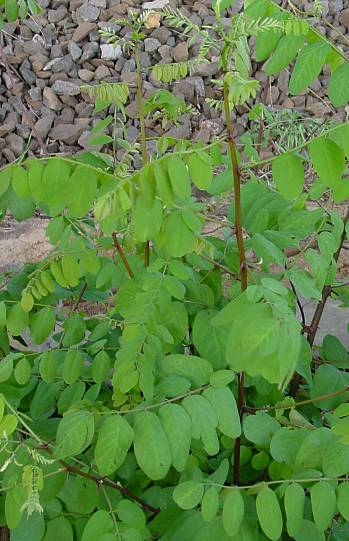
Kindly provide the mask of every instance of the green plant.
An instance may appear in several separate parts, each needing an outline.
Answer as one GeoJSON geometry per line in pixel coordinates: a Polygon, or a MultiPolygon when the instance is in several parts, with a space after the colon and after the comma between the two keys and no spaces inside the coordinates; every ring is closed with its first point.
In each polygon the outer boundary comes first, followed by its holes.
{"type": "MultiPolygon", "coordinates": [[[[348,352],[335,336],[327,336],[320,347],[313,345],[325,303],[340,284],[344,296],[349,287],[336,279],[336,263],[349,232],[349,212],[343,217],[335,204],[349,198],[347,171],[349,124],[336,125],[269,159],[244,162],[236,149],[231,113],[236,104],[249,104],[256,94],[258,83],[250,80],[248,35],[255,35],[258,54],[269,73],[278,73],[297,56],[290,83],[291,93],[303,92],[327,62],[332,68],[328,93],[336,106],[348,102],[348,62],[305,20],[294,17],[267,0],[246,3],[244,13],[232,18],[230,32],[221,24],[221,12],[232,2],[214,2],[217,38],[213,39],[209,28],[197,28],[177,10],[164,11],[167,22],[200,40],[198,59],[182,67],[177,64],[154,68],[154,75],[168,82],[189,72],[212,48],[221,55],[221,77],[215,82],[224,95],[213,104],[224,112],[227,130],[223,137],[206,145],[162,137],[157,143],[157,156],[150,156],[146,143],[140,66],[137,61],[141,166],[138,170],[124,169],[122,174],[92,153],[70,158],[59,156],[25,160],[0,171],[0,207],[21,221],[33,215],[36,206],[52,216],[46,232],[54,249],[45,259],[5,278],[0,294],[0,415],[2,492],[0,499],[3,533],[13,541],[90,540],[258,540],[346,540],[349,518],[349,463],[348,352]],[[220,237],[206,226],[217,221],[192,194],[192,186],[210,193],[233,192],[234,197],[220,237]],[[318,302],[310,324],[305,320],[300,298],[318,302]],[[262,165],[271,167],[273,182],[268,187],[255,173],[262,165]],[[308,197],[317,200],[325,191],[328,203],[312,211],[307,208],[308,197]],[[317,176],[307,193],[304,189],[305,165],[317,176]],[[301,307],[302,321],[296,318],[297,303],[301,307]]],[[[136,58],[148,14],[133,15],[131,49],[136,58]]],[[[100,99],[120,106],[121,86],[90,90],[100,99]]]]}

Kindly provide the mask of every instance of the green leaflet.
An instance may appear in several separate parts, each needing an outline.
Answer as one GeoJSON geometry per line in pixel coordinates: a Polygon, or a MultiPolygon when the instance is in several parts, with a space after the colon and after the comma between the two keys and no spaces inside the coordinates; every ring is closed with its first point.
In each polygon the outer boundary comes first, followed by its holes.
{"type": "Polygon", "coordinates": [[[189,155],[187,160],[189,168],[190,175],[194,184],[201,190],[207,190],[211,184],[213,176],[212,173],[212,168],[211,159],[209,155],[203,151],[197,151],[189,155]]]}
{"type": "Polygon", "coordinates": [[[176,156],[171,156],[173,157],[167,158],[166,162],[162,162],[166,165],[170,180],[173,191],[177,198],[181,200],[188,199],[191,195],[191,187],[189,177],[189,173],[187,168],[183,160],[176,156]]]}
{"type": "Polygon", "coordinates": [[[52,215],[56,215],[60,213],[64,207],[66,191],[69,189],[69,177],[71,169],[68,163],[58,158],[53,158],[48,161],[43,174],[43,187],[42,198],[44,202],[48,204],[52,215]]]}
{"type": "Polygon", "coordinates": [[[94,421],[93,416],[90,412],[82,410],[68,411],[61,420],[58,426],[56,441],[56,448],[54,452],[54,456],[59,459],[79,454],[89,446],[92,440],[94,432],[94,421]]]}
{"type": "Polygon", "coordinates": [[[28,325],[29,318],[28,317],[28,313],[23,310],[20,304],[13,304],[9,309],[7,315],[6,322],[6,326],[8,331],[11,335],[16,336],[20,335],[28,325]]]}
{"type": "Polygon", "coordinates": [[[216,488],[210,486],[206,491],[202,499],[201,504],[201,512],[203,519],[207,522],[212,522],[216,517],[218,511],[219,505],[219,497],[216,488]]]}
{"type": "Polygon", "coordinates": [[[236,438],[241,435],[241,428],[239,416],[235,398],[231,390],[227,387],[223,388],[209,388],[203,392],[203,396],[208,399],[216,414],[218,419],[218,427],[222,433],[231,438],[236,438]]]}
{"type": "Polygon", "coordinates": [[[334,488],[326,481],[320,481],[313,486],[310,491],[312,510],[315,524],[320,531],[325,531],[329,527],[336,512],[336,496],[334,488]]]}
{"type": "Polygon", "coordinates": [[[107,378],[110,372],[111,366],[111,361],[109,356],[107,352],[102,350],[94,357],[91,368],[92,377],[96,383],[102,384],[107,378]]]}
{"type": "Polygon", "coordinates": [[[164,219],[160,232],[157,238],[157,242],[164,251],[168,253],[169,256],[174,257],[181,257],[193,251],[195,245],[196,239],[195,235],[185,222],[181,212],[173,212],[164,219]]]}
{"type": "Polygon", "coordinates": [[[312,163],[321,181],[327,186],[334,188],[340,182],[345,166],[345,157],[344,152],[333,140],[322,137],[313,140],[309,145],[309,152],[312,163]]]}
{"type": "Polygon", "coordinates": [[[72,349],[67,352],[64,359],[63,370],[63,376],[64,382],[68,385],[70,385],[79,379],[83,368],[83,356],[82,352],[76,349],[72,349]]]}
{"type": "Polygon", "coordinates": [[[267,538],[273,541],[278,541],[282,531],[283,523],[281,511],[279,503],[274,491],[266,486],[258,493],[256,500],[256,508],[259,522],[262,529],[267,538]]]}
{"type": "Polygon", "coordinates": [[[349,62],[345,62],[336,69],[332,74],[329,81],[328,94],[332,103],[336,107],[343,107],[348,103],[349,99],[349,91],[348,87],[349,73],[349,62]]]}
{"type": "Polygon", "coordinates": [[[99,431],[95,451],[95,459],[97,467],[100,473],[104,475],[110,475],[116,471],[123,463],[134,438],[134,434],[133,430],[126,420],[120,415],[111,415],[105,418],[99,431]]]}
{"type": "Polygon", "coordinates": [[[102,539],[102,536],[114,532],[114,526],[112,518],[108,512],[104,510],[99,510],[94,513],[89,519],[83,531],[81,541],[96,541],[96,539],[102,539]]]}
{"type": "Polygon", "coordinates": [[[233,537],[237,535],[239,531],[241,524],[243,520],[245,508],[244,505],[244,501],[240,491],[237,489],[230,489],[227,494],[224,500],[222,516],[223,524],[225,530],[229,536],[233,537]]]}
{"type": "Polygon", "coordinates": [[[322,40],[309,44],[302,48],[298,55],[295,66],[293,70],[289,84],[289,89],[292,95],[297,95],[304,91],[320,74],[326,59],[327,55],[331,49],[329,44],[326,41],[322,40]]]}
{"type": "Polygon", "coordinates": [[[134,429],[134,450],[135,456],[140,467],[149,478],[153,480],[163,479],[166,476],[171,464],[171,451],[170,444],[158,417],[154,413],[148,412],[142,412],[136,414],[133,427],[134,429]]]}
{"type": "Polygon", "coordinates": [[[347,480],[346,482],[342,482],[338,485],[337,490],[337,507],[339,512],[344,519],[348,522],[349,520],[349,483],[347,480]]]}
{"type": "Polygon", "coordinates": [[[144,530],[146,523],[146,519],[145,515],[143,511],[138,504],[129,500],[124,499],[117,504],[116,511],[120,520],[125,524],[133,529],[140,530],[144,530]]]}
{"type": "Polygon", "coordinates": [[[323,532],[319,531],[315,524],[309,520],[303,520],[301,527],[298,531],[294,538],[297,541],[325,541],[325,536],[323,532]]]}
{"type": "Polygon", "coordinates": [[[88,168],[81,166],[75,167],[75,169],[69,180],[69,187],[66,193],[65,203],[68,208],[70,216],[79,218],[85,215],[92,208],[94,199],[95,199],[97,186],[97,178],[95,173],[88,168]]]}
{"type": "Polygon", "coordinates": [[[210,376],[213,372],[212,366],[207,360],[197,356],[178,354],[171,355],[168,355],[161,358],[158,363],[158,367],[161,375],[165,376],[176,375],[189,379],[194,387],[198,387],[207,384],[209,381],[210,376]]]}
{"type": "Polygon", "coordinates": [[[14,371],[14,375],[16,380],[20,385],[24,385],[30,380],[32,368],[28,360],[24,357],[18,361],[15,367],[14,371]]]}
{"type": "Polygon", "coordinates": [[[180,484],[174,489],[173,496],[174,501],[176,502],[178,506],[185,510],[191,509],[198,505],[201,501],[204,493],[204,486],[201,482],[193,481],[187,481],[180,484]]]}
{"type": "Polygon", "coordinates": [[[73,541],[73,529],[70,523],[65,517],[59,517],[52,520],[47,521],[46,526],[46,532],[43,541],[54,541],[58,539],[61,541],[73,541]]]}
{"type": "Polygon", "coordinates": [[[18,197],[23,198],[28,198],[30,195],[28,180],[27,172],[23,167],[19,166],[12,167],[12,186],[15,193],[18,197]]]}
{"type": "Polygon", "coordinates": [[[191,418],[192,424],[192,436],[197,439],[201,439],[206,452],[210,455],[214,455],[218,453],[219,449],[219,443],[216,431],[218,420],[217,416],[209,401],[204,397],[200,395],[192,395],[185,398],[182,403],[183,406],[191,418]]]}
{"type": "Polygon", "coordinates": [[[177,404],[169,404],[162,406],[159,410],[159,417],[164,430],[166,434],[171,448],[172,464],[175,469],[179,472],[183,471],[185,468],[188,460],[190,449],[192,434],[191,420],[184,408],[177,404]]]}
{"type": "Polygon", "coordinates": [[[256,415],[247,416],[244,421],[243,426],[243,431],[247,439],[248,439],[257,445],[269,445],[273,434],[280,429],[280,425],[274,417],[269,414],[265,412],[257,412],[256,415]]]}
{"type": "Polygon", "coordinates": [[[290,64],[297,54],[304,42],[304,35],[296,36],[290,36],[284,35],[280,40],[271,58],[267,63],[265,67],[265,70],[268,75],[277,75],[290,64]]]}
{"type": "Polygon", "coordinates": [[[54,309],[50,307],[45,307],[40,310],[31,318],[30,325],[30,330],[31,338],[35,344],[41,344],[47,339],[54,329],[56,321],[56,317],[54,309]]]}
{"type": "Polygon", "coordinates": [[[0,171],[0,196],[4,194],[7,190],[11,182],[11,169],[6,169],[2,171],[0,171]]]}
{"type": "Polygon", "coordinates": [[[305,496],[303,487],[297,483],[293,483],[287,486],[284,496],[284,503],[286,515],[287,523],[287,532],[291,537],[295,535],[300,529],[302,525],[303,519],[305,496]]]}
{"type": "Polygon", "coordinates": [[[282,154],[273,161],[272,167],[273,177],[276,183],[276,186],[279,192],[286,198],[291,200],[296,198],[302,193],[304,181],[304,169],[302,160],[294,154],[288,153],[282,154]]]}
{"type": "Polygon", "coordinates": [[[49,351],[45,351],[41,356],[39,368],[40,374],[44,382],[49,383],[54,382],[57,374],[58,366],[56,357],[53,352],[49,351]]]}
{"type": "Polygon", "coordinates": [[[228,331],[228,327],[212,327],[211,322],[218,312],[213,310],[203,310],[198,312],[193,323],[192,333],[192,337],[194,345],[199,354],[210,361],[214,369],[226,368],[225,350],[226,352],[226,342],[228,331]],[[210,328],[210,340],[207,340],[207,329],[210,328]]]}

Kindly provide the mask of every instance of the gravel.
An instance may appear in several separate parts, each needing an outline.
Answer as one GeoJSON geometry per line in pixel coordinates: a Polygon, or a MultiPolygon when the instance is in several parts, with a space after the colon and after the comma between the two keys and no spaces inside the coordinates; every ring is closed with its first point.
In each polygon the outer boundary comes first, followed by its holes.
{"type": "MultiPolygon", "coordinates": [[[[106,26],[112,28],[121,37],[127,37],[130,28],[115,23],[115,19],[125,17],[132,8],[157,9],[169,5],[177,7],[196,24],[205,25],[212,23],[211,0],[158,0],[142,3],[138,0],[39,0],[43,9],[41,14],[24,21],[4,24],[4,51],[17,89],[33,120],[35,128],[52,152],[78,152],[89,147],[89,126],[108,112],[93,115],[93,100],[79,89],[82,84],[95,84],[103,81],[116,82],[123,81],[129,85],[130,98],[126,106],[126,137],[134,141],[139,133],[138,106],[135,96],[136,78],[134,57],[124,52],[120,46],[108,43],[99,33],[99,29],[106,26]]],[[[204,98],[217,98],[219,94],[211,83],[211,79],[219,75],[219,61],[212,55],[209,61],[196,66],[192,74],[169,85],[163,85],[154,79],[149,68],[159,63],[184,62],[193,58],[198,53],[198,45],[190,45],[191,35],[181,36],[177,29],[170,28],[156,16],[152,20],[152,27],[145,30],[144,46],[139,56],[144,73],[144,90],[146,97],[157,88],[165,88],[196,108],[197,115],[183,115],[178,125],[163,131],[160,122],[147,121],[148,136],[158,136],[167,131],[171,136],[190,138],[206,142],[223,131],[224,125],[220,113],[208,106],[204,98]]],[[[291,96],[288,92],[289,74],[285,70],[276,78],[268,78],[261,68],[263,65],[252,60],[253,75],[260,81],[260,95],[265,103],[277,108],[285,107],[298,110],[312,117],[327,118],[334,113],[329,104],[325,88],[329,74],[327,70],[311,86],[311,95],[291,96]]],[[[24,120],[21,108],[13,92],[13,84],[7,72],[3,68],[0,83],[0,166],[16,158],[29,146],[29,152],[37,152],[38,144],[28,125],[24,120]]],[[[349,8],[347,0],[323,0],[325,22],[319,23],[319,31],[328,33],[347,54],[349,49],[342,37],[349,39],[349,8]]],[[[235,125],[238,134],[243,133],[248,125],[247,109],[239,107],[235,125]]],[[[314,1],[295,0],[301,8],[309,11],[314,1]]],[[[344,120],[349,110],[336,110],[336,119],[344,120]]],[[[237,14],[244,0],[237,0],[230,12],[237,14]]],[[[221,22],[228,27],[230,19],[226,16],[221,22]]]]}

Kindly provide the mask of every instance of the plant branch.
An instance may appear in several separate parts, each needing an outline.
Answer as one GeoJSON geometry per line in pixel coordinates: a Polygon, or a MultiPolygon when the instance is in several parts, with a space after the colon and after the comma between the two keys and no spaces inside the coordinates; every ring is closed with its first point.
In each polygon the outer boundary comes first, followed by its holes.
{"type": "Polygon", "coordinates": [[[78,308],[83,296],[85,292],[87,287],[87,283],[86,280],[85,280],[81,290],[74,306],[72,310],[72,312],[75,312],[78,308]]]}
{"type": "Polygon", "coordinates": [[[140,504],[142,508],[146,511],[156,514],[160,513],[160,509],[154,507],[143,500],[127,488],[116,482],[115,482],[108,478],[104,477],[95,476],[85,472],[78,468],[70,465],[66,462],[62,460],[59,460],[59,463],[64,467],[67,472],[72,473],[79,476],[94,482],[98,486],[105,485],[117,490],[121,493],[126,497],[135,501],[140,504]]]}
{"type": "MultiPolygon", "coordinates": [[[[135,58],[137,78],[137,97],[138,111],[140,126],[140,136],[141,150],[143,165],[148,161],[146,144],[145,123],[145,116],[143,99],[142,92],[142,74],[140,62],[139,57],[139,52],[137,44],[135,50],[135,58]]],[[[144,251],[144,266],[147,267],[149,266],[150,256],[150,244],[148,239],[144,251]]]]}
{"type": "MultiPolygon", "coordinates": [[[[226,126],[228,137],[229,150],[233,175],[234,191],[235,219],[235,233],[238,247],[240,266],[241,290],[244,291],[247,287],[247,267],[245,257],[245,251],[243,235],[241,208],[241,178],[237,160],[237,156],[233,133],[233,126],[232,126],[228,84],[224,81],[224,107],[226,126]]],[[[240,465],[241,443],[241,437],[238,437],[235,442],[234,451],[233,480],[235,485],[240,485],[240,465]]],[[[244,372],[238,373],[238,399],[237,403],[240,421],[242,423],[244,411],[244,372]]]]}
{"type": "Polygon", "coordinates": [[[117,238],[117,236],[115,232],[113,232],[112,235],[113,243],[126,269],[128,274],[131,279],[134,278],[134,274],[127,259],[119,242],[117,238]]]}
{"type": "MultiPolygon", "coordinates": [[[[331,294],[332,290],[332,285],[324,285],[322,292],[322,298],[318,303],[314,312],[313,317],[308,329],[307,336],[307,341],[312,348],[319,326],[327,301],[331,294]]],[[[349,207],[343,222],[344,226],[339,245],[337,251],[334,256],[335,263],[337,262],[341,252],[346,236],[346,225],[349,221],[349,207]]],[[[296,373],[291,383],[290,392],[291,396],[295,396],[298,391],[301,380],[301,376],[296,373]]]]}
{"type": "Polygon", "coordinates": [[[254,413],[258,411],[274,411],[278,409],[295,409],[298,407],[310,404],[330,398],[334,397],[349,391],[349,387],[347,386],[343,388],[326,394],[294,403],[295,404],[285,405],[281,404],[272,406],[266,406],[254,407],[246,406],[244,409],[249,412],[254,413]]]}

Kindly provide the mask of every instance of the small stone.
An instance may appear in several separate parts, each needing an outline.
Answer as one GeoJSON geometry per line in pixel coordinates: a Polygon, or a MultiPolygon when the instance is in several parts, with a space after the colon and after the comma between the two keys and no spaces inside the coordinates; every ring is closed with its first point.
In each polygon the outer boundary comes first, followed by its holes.
{"type": "Polygon", "coordinates": [[[101,9],[105,9],[107,6],[107,1],[105,0],[91,0],[92,4],[96,7],[101,9]]]}
{"type": "Polygon", "coordinates": [[[76,29],[73,34],[72,39],[74,42],[78,43],[85,39],[89,34],[95,27],[95,24],[88,22],[83,22],[79,24],[79,25],[76,29]]]}
{"type": "Polygon", "coordinates": [[[211,77],[217,73],[219,68],[219,66],[218,62],[214,62],[210,61],[212,62],[205,62],[195,65],[194,70],[196,72],[194,73],[203,77],[211,77]]]}
{"type": "Polygon", "coordinates": [[[141,67],[143,68],[147,68],[151,66],[151,61],[148,53],[146,52],[140,51],[139,54],[139,58],[141,67]]]}
{"type": "Polygon", "coordinates": [[[87,150],[91,150],[97,152],[101,151],[103,145],[91,145],[89,142],[91,138],[91,132],[88,130],[84,130],[78,140],[78,144],[83,148],[87,150]]]}
{"type": "Polygon", "coordinates": [[[63,5],[61,5],[57,8],[48,10],[48,12],[47,16],[50,23],[56,23],[62,20],[66,16],[68,11],[66,7],[63,5]]]}
{"type": "Polygon", "coordinates": [[[5,123],[0,125],[0,137],[3,137],[9,133],[13,132],[15,130],[16,126],[15,122],[13,121],[9,121],[5,123]]]}
{"type": "Polygon", "coordinates": [[[70,81],[56,80],[52,86],[52,90],[58,95],[63,96],[74,96],[80,94],[80,88],[77,84],[70,81]]]}
{"type": "Polygon", "coordinates": [[[19,69],[19,71],[25,81],[28,85],[32,85],[35,84],[36,78],[35,74],[34,74],[30,68],[31,66],[29,60],[24,60],[19,69]]]}
{"type": "Polygon", "coordinates": [[[35,73],[39,71],[42,71],[48,60],[48,58],[43,55],[39,54],[37,55],[33,55],[29,57],[32,67],[35,73]]]}
{"type": "Polygon", "coordinates": [[[321,101],[316,101],[316,102],[308,104],[307,103],[306,110],[310,112],[314,115],[314,116],[318,118],[322,118],[327,114],[331,113],[331,108],[324,103],[320,102],[321,101]]]}
{"type": "Polygon", "coordinates": [[[127,72],[126,70],[122,72],[121,77],[121,81],[131,85],[135,86],[137,82],[137,73],[128,71],[127,72]]]}
{"type": "Polygon", "coordinates": [[[82,55],[80,59],[80,63],[86,62],[87,61],[95,57],[99,51],[99,47],[98,43],[94,42],[89,42],[83,46],[83,50],[82,55]]]}
{"type": "Polygon", "coordinates": [[[153,38],[158,40],[162,43],[160,44],[166,44],[171,34],[170,30],[164,26],[161,26],[153,31],[151,35],[152,37],[153,38]]]}
{"type": "Polygon", "coordinates": [[[35,127],[36,132],[40,135],[43,140],[47,137],[50,130],[52,126],[54,118],[54,114],[50,115],[47,114],[44,116],[36,122],[35,127]]]}
{"type": "Polygon", "coordinates": [[[149,10],[162,9],[170,3],[169,0],[154,0],[152,1],[146,2],[142,5],[142,9],[145,10],[149,10]]]}
{"type": "Polygon", "coordinates": [[[169,137],[172,137],[178,139],[189,139],[191,135],[191,132],[190,121],[188,122],[183,124],[172,128],[165,134],[169,137]]]}
{"type": "Polygon", "coordinates": [[[77,16],[83,21],[86,22],[92,22],[97,20],[100,14],[100,9],[96,7],[89,2],[87,1],[79,8],[76,11],[77,16]]]}
{"type": "Polygon", "coordinates": [[[189,56],[188,50],[188,46],[187,42],[181,42],[177,45],[176,45],[172,51],[172,55],[175,62],[184,62],[188,60],[189,56]]]}
{"type": "Polygon", "coordinates": [[[71,41],[70,43],[69,41],[68,49],[73,61],[75,62],[81,57],[82,53],[82,49],[73,41],[71,41]]]}
{"type": "Polygon", "coordinates": [[[98,66],[94,74],[94,76],[95,80],[99,81],[105,79],[111,75],[108,67],[104,65],[99,65],[101,66],[98,66]]]}
{"type": "Polygon", "coordinates": [[[159,49],[158,51],[162,59],[166,60],[170,60],[171,59],[170,55],[171,51],[171,48],[167,45],[162,45],[159,49]]]}
{"type": "Polygon", "coordinates": [[[42,92],[41,88],[37,87],[32,87],[28,92],[28,93],[30,97],[33,101],[40,101],[40,100],[42,96],[42,92]]]}
{"type": "Polygon", "coordinates": [[[25,145],[23,139],[16,134],[14,133],[9,133],[11,134],[7,135],[5,139],[8,145],[9,149],[13,152],[16,157],[19,157],[24,151],[25,145]]]}
{"type": "Polygon", "coordinates": [[[346,27],[349,28],[349,8],[342,11],[339,16],[339,23],[346,27]]]}
{"type": "Polygon", "coordinates": [[[105,60],[116,60],[121,57],[122,53],[121,47],[118,45],[114,46],[113,44],[103,44],[100,46],[101,52],[101,58],[105,60]]]}
{"type": "Polygon", "coordinates": [[[70,55],[67,55],[61,58],[56,58],[52,60],[47,64],[44,66],[43,70],[46,71],[51,71],[54,73],[58,73],[62,72],[65,73],[69,73],[73,67],[73,61],[70,55]]]}
{"type": "Polygon", "coordinates": [[[151,53],[157,51],[161,45],[161,43],[158,39],[152,38],[146,38],[144,42],[145,47],[145,51],[151,53]]]}
{"type": "Polygon", "coordinates": [[[279,97],[280,93],[280,91],[278,87],[273,85],[268,87],[266,95],[266,104],[270,104],[272,105],[276,103],[279,97]]]}
{"type": "Polygon", "coordinates": [[[62,104],[57,96],[54,91],[50,87],[46,87],[43,92],[43,102],[45,106],[54,111],[60,111],[62,108],[62,104]]]}
{"type": "Polygon", "coordinates": [[[51,129],[49,135],[51,139],[60,141],[67,144],[75,144],[78,140],[84,130],[84,126],[79,125],[75,124],[61,124],[51,129]]]}
{"type": "Polygon", "coordinates": [[[78,71],[78,75],[81,80],[88,83],[89,82],[94,78],[94,72],[86,69],[82,69],[78,71]]]}

